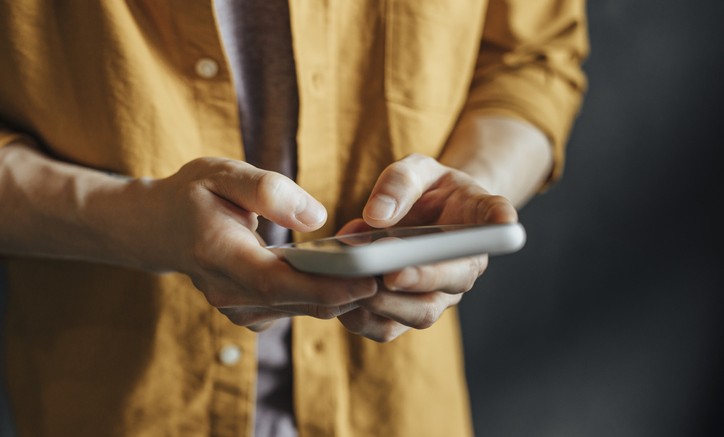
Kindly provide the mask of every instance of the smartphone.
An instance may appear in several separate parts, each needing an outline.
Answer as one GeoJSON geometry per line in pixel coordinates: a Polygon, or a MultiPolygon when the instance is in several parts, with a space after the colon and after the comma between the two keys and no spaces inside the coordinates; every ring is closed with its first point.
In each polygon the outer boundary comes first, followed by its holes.
{"type": "Polygon", "coordinates": [[[297,269],[305,272],[328,275],[350,277],[373,276],[399,270],[407,266],[421,265],[481,254],[496,255],[509,254],[520,250],[525,244],[526,234],[523,226],[519,222],[510,224],[464,225],[445,225],[390,228],[344,235],[298,243],[293,243],[268,247],[297,269]]]}

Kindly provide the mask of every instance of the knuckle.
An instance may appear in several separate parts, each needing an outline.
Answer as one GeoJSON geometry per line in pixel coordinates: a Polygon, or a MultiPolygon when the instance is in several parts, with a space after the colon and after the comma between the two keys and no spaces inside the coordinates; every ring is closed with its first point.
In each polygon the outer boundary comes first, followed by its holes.
{"type": "Polygon", "coordinates": [[[466,281],[463,285],[461,292],[467,292],[471,290],[474,286],[477,281],[477,277],[475,276],[469,276],[466,281]]]}
{"type": "Polygon", "coordinates": [[[426,329],[432,326],[439,318],[441,312],[438,308],[436,304],[432,303],[428,303],[421,308],[421,312],[418,318],[412,327],[418,329],[426,329]]]}
{"type": "Polygon", "coordinates": [[[367,310],[361,308],[340,316],[340,320],[347,330],[355,334],[360,335],[364,335],[365,328],[368,326],[371,315],[367,310]]]}
{"type": "Polygon", "coordinates": [[[255,191],[254,195],[258,203],[265,205],[271,204],[283,188],[286,178],[278,173],[265,171],[260,175],[256,181],[255,191]]]}
{"type": "Polygon", "coordinates": [[[438,160],[430,156],[417,153],[413,153],[406,158],[401,161],[407,163],[411,168],[415,168],[419,171],[431,172],[430,171],[437,173],[444,167],[438,160]]]}
{"type": "Polygon", "coordinates": [[[191,256],[195,264],[204,271],[212,271],[216,269],[216,258],[210,249],[212,246],[205,241],[201,240],[196,240],[192,245],[191,252],[191,256]]]}
{"type": "Polygon", "coordinates": [[[396,322],[391,320],[385,320],[380,323],[380,327],[373,335],[372,339],[379,343],[388,343],[394,340],[399,337],[402,332],[399,328],[400,325],[396,322]]]}
{"type": "Polygon", "coordinates": [[[414,187],[420,189],[421,185],[419,178],[413,167],[411,162],[407,161],[399,161],[392,164],[388,169],[388,175],[393,183],[409,187],[414,187]]]}
{"type": "Polygon", "coordinates": [[[464,276],[464,280],[461,287],[461,292],[466,292],[472,289],[482,273],[481,264],[479,257],[473,257],[468,260],[467,272],[464,276]]]}
{"type": "Polygon", "coordinates": [[[478,277],[482,275],[487,269],[489,261],[489,257],[487,255],[483,255],[483,256],[478,257],[478,262],[477,267],[478,277]]]}
{"type": "Polygon", "coordinates": [[[335,318],[339,314],[335,307],[311,306],[309,315],[318,319],[327,320],[335,318]]]}
{"type": "Polygon", "coordinates": [[[317,315],[316,318],[323,320],[330,320],[336,317],[337,316],[337,312],[333,310],[327,310],[329,309],[325,310],[319,310],[317,315]]]}
{"type": "Polygon", "coordinates": [[[212,164],[212,159],[208,157],[199,157],[201,158],[196,158],[186,163],[181,167],[180,172],[188,171],[192,172],[200,168],[205,168],[212,164]]]}
{"type": "Polygon", "coordinates": [[[250,316],[250,315],[243,311],[225,312],[220,310],[234,325],[246,327],[255,323],[254,318],[250,316]]]}
{"type": "Polygon", "coordinates": [[[247,165],[246,163],[226,158],[214,157],[203,157],[201,158],[197,158],[199,165],[202,165],[212,170],[212,174],[223,175],[239,171],[240,167],[247,165]]]}
{"type": "Polygon", "coordinates": [[[471,279],[472,282],[471,287],[475,283],[480,276],[484,273],[487,267],[488,260],[488,256],[479,256],[470,258],[470,271],[472,272],[471,279]]]}
{"type": "Polygon", "coordinates": [[[234,171],[234,166],[232,160],[228,159],[211,157],[200,157],[189,161],[180,168],[179,173],[184,173],[191,177],[191,179],[210,179],[209,182],[213,180],[215,175],[226,173],[234,171]]]}
{"type": "Polygon", "coordinates": [[[397,337],[390,329],[384,329],[380,332],[376,331],[371,333],[366,336],[375,342],[382,343],[388,343],[392,341],[397,337]]]}
{"type": "Polygon", "coordinates": [[[429,156],[419,153],[411,153],[401,160],[400,162],[405,162],[424,163],[428,164],[433,163],[437,163],[437,161],[429,156]]]}

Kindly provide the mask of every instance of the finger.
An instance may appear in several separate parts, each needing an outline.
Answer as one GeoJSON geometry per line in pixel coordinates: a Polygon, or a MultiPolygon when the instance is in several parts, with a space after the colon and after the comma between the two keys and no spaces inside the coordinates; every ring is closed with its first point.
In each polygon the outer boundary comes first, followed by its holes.
{"type": "Polygon", "coordinates": [[[272,326],[275,321],[284,318],[291,317],[288,313],[269,310],[264,308],[244,307],[223,307],[217,309],[233,323],[239,326],[244,326],[255,332],[260,332],[267,329],[272,326]]]}
{"type": "Polygon", "coordinates": [[[488,266],[488,255],[463,258],[434,264],[407,267],[397,272],[390,273],[383,276],[383,282],[387,290],[413,292],[426,292],[439,291],[450,294],[455,294],[469,291],[488,266]]]}
{"type": "Polygon", "coordinates": [[[343,306],[374,295],[378,289],[378,284],[374,278],[342,278],[304,273],[296,270],[287,263],[276,258],[260,265],[254,280],[254,287],[261,292],[265,304],[269,306],[282,307],[288,305],[316,305],[326,307],[343,306]]]}
{"type": "Polygon", "coordinates": [[[370,339],[377,342],[386,343],[391,341],[408,331],[410,327],[406,326],[391,319],[377,315],[364,308],[359,308],[341,316],[338,318],[345,328],[353,333],[370,339]]]}
{"type": "Polygon", "coordinates": [[[269,307],[278,305],[305,304],[328,306],[344,305],[372,295],[377,291],[377,282],[372,278],[361,278],[347,279],[303,273],[293,268],[286,262],[271,251],[260,246],[255,234],[243,226],[229,226],[221,215],[215,215],[206,227],[204,238],[194,245],[193,254],[194,268],[188,270],[196,287],[203,291],[210,304],[216,307],[251,306],[269,307]]]}
{"type": "Polygon", "coordinates": [[[375,185],[368,201],[363,211],[363,218],[370,225],[374,227],[387,227],[395,224],[406,215],[418,199],[446,173],[447,169],[431,158],[422,155],[414,154],[390,165],[382,172],[375,185]]]}
{"type": "Polygon", "coordinates": [[[510,201],[504,197],[496,195],[488,195],[486,194],[472,199],[468,204],[464,213],[467,217],[463,218],[469,223],[500,223],[498,224],[515,222],[519,219],[517,211],[510,201]]]}
{"type": "Polygon", "coordinates": [[[261,332],[271,327],[279,319],[302,315],[309,316],[325,320],[335,318],[360,307],[356,304],[350,304],[336,307],[326,307],[311,305],[296,305],[292,306],[276,307],[272,309],[257,307],[222,307],[217,309],[229,319],[233,323],[240,326],[244,326],[255,332],[261,332]]]}
{"type": "Polygon", "coordinates": [[[304,232],[320,228],[327,219],[327,213],[322,204],[315,199],[290,179],[278,173],[259,169],[249,164],[239,161],[225,160],[215,164],[218,168],[208,179],[207,188],[216,194],[234,203],[247,210],[261,215],[282,226],[304,232]]]}
{"type": "Polygon", "coordinates": [[[420,294],[410,294],[382,291],[373,297],[362,302],[362,306],[372,314],[393,320],[405,326],[417,329],[426,329],[433,325],[441,316],[446,309],[459,303],[463,294],[450,294],[435,292],[420,294]]]}
{"type": "Polygon", "coordinates": [[[261,322],[247,326],[248,329],[254,332],[259,333],[267,330],[273,326],[277,319],[273,320],[269,320],[261,322]]]}
{"type": "Polygon", "coordinates": [[[229,257],[221,256],[222,266],[217,270],[194,279],[195,284],[205,295],[210,304],[218,308],[239,306],[278,307],[289,305],[317,305],[325,307],[342,306],[375,295],[378,285],[374,278],[341,278],[303,273],[296,270],[268,250],[257,247],[246,249],[229,257]]]}
{"type": "Polygon", "coordinates": [[[468,175],[459,171],[448,169],[441,179],[418,199],[405,217],[396,224],[402,226],[436,223],[504,223],[517,221],[517,211],[509,200],[501,196],[491,194],[468,175]]]}

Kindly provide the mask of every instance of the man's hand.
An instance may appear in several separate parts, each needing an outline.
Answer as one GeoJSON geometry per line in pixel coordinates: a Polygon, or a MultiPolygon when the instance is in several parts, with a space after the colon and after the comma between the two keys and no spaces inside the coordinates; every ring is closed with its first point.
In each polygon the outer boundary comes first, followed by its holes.
{"type": "Polygon", "coordinates": [[[176,237],[168,246],[167,258],[174,259],[174,253],[181,255],[173,269],[188,274],[210,303],[236,324],[258,328],[266,326],[269,321],[294,315],[306,315],[326,319],[336,317],[356,307],[355,301],[375,294],[377,286],[373,279],[339,279],[305,274],[297,271],[262,246],[256,232],[257,214],[285,227],[304,232],[319,228],[326,221],[326,211],[320,203],[285,176],[256,168],[244,162],[212,158],[202,158],[185,165],[177,174],[157,182],[154,196],[159,205],[160,223],[171,224],[170,234],[176,237]]]}
{"type": "Polygon", "coordinates": [[[177,271],[189,275],[208,301],[236,324],[258,328],[276,319],[293,315],[306,315],[326,319],[338,316],[356,307],[357,300],[375,295],[378,286],[373,278],[338,279],[299,273],[263,246],[255,231],[259,214],[283,226],[303,232],[317,229],[326,221],[326,211],[322,205],[288,178],[276,173],[261,170],[240,161],[214,158],[197,159],[184,166],[174,175],[161,179],[135,179],[114,177],[105,173],[55,160],[30,147],[18,144],[0,149],[0,201],[4,206],[0,215],[0,246],[2,253],[85,260],[153,271],[177,271]]]}
{"type": "MultiPolygon", "coordinates": [[[[404,226],[442,224],[471,224],[516,222],[517,211],[510,202],[502,197],[488,194],[474,179],[462,172],[442,165],[432,158],[416,155],[412,155],[387,167],[380,176],[363,211],[363,218],[351,221],[340,230],[341,234],[399,225],[404,226]]],[[[422,266],[411,267],[382,276],[383,289],[374,296],[360,302],[360,307],[340,316],[339,320],[351,331],[380,342],[391,341],[411,328],[424,329],[434,324],[446,309],[457,304],[487,267],[487,255],[422,266]]]]}

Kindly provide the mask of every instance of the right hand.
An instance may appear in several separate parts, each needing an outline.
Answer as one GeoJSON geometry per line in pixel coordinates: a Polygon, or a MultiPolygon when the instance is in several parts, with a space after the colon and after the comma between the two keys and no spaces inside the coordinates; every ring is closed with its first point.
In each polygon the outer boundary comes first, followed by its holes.
{"type": "Polygon", "coordinates": [[[285,176],[256,168],[244,162],[217,158],[201,158],[188,163],[170,177],[149,182],[150,194],[148,198],[151,217],[150,226],[152,245],[157,251],[155,264],[187,274],[209,302],[236,324],[258,329],[267,326],[274,320],[295,315],[305,315],[325,319],[336,317],[356,308],[356,301],[375,295],[378,286],[373,278],[341,279],[300,273],[264,246],[256,232],[257,214],[285,227],[302,232],[312,231],[322,226],[326,220],[326,211],[320,203],[285,176]]]}

